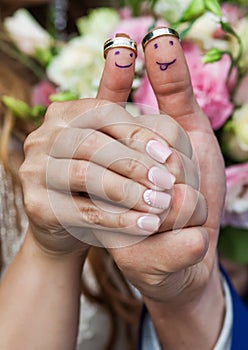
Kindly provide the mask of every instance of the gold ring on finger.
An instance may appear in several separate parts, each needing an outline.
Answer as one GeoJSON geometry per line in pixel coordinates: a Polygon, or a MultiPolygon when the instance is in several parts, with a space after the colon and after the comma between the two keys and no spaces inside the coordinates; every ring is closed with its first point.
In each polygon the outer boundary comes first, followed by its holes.
{"type": "Polygon", "coordinates": [[[104,57],[105,59],[109,50],[116,47],[123,48],[127,48],[133,51],[135,55],[136,58],[137,56],[137,43],[133,40],[126,34],[122,33],[117,33],[114,38],[109,39],[106,41],[105,41],[103,49],[104,57]]]}
{"type": "Polygon", "coordinates": [[[143,49],[144,50],[147,44],[152,40],[158,37],[163,36],[174,36],[180,39],[179,35],[177,31],[171,28],[165,27],[159,27],[147,33],[144,37],[142,41],[142,45],[143,49]]]}

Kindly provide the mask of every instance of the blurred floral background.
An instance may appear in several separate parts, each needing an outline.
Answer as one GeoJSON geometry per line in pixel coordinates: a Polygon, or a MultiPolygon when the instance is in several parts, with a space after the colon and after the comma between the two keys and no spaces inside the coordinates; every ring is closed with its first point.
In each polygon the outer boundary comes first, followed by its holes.
{"type": "Polygon", "coordinates": [[[123,0],[113,6],[90,9],[87,14],[76,21],[74,33],[67,35],[62,22],[67,20],[65,13],[57,11],[55,5],[49,9],[49,20],[46,26],[41,26],[26,9],[19,9],[1,23],[0,50],[26,65],[38,78],[38,83],[33,87],[30,105],[11,96],[1,96],[2,102],[17,118],[25,118],[38,126],[49,104],[53,101],[61,101],[87,97],[95,97],[104,65],[104,61],[102,49],[104,41],[119,32],[126,32],[137,42],[139,51],[136,63],[136,74],[130,98],[133,103],[135,113],[149,112],[153,108],[157,108],[156,100],[146,75],[141,42],[144,35],[156,25],[165,25],[176,29],[180,34],[181,42],[189,67],[195,94],[199,104],[207,115],[216,134],[225,159],[226,168],[227,193],[218,248],[222,254],[237,263],[248,264],[248,0],[227,1],[209,0],[123,0]]]}

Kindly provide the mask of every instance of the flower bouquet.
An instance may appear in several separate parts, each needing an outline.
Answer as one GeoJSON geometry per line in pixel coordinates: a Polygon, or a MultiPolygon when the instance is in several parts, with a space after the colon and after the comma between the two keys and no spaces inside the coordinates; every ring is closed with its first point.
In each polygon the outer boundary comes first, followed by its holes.
{"type": "Polygon", "coordinates": [[[157,108],[156,100],[145,71],[141,40],[153,26],[162,25],[174,28],[180,33],[181,42],[188,64],[197,101],[208,117],[217,137],[225,159],[226,169],[227,192],[219,242],[219,251],[235,262],[244,264],[248,263],[248,62],[248,9],[247,0],[232,1],[202,0],[146,0],[127,0],[120,4],[120,9],[102,8],[91,10],[87,16],[78,19],[77,24],[78,33],[62,41],[58,40],[45,29],[41,27],[25,9],[20,9],[11,17],[5,19],[3,24],[5,35],[0,44],[0,48],[23,62],[38,76],[39,82],[32,90],[31,105],[10,96],[2,96],[2,101],[13,114],[20,118],[27,118],[35,123],[39,123],[51,101],[61,101],[96,96],[100,78],[104,65],[102,47],[105,40],[113,36],[117,32],[126,33],[138,43],[138,56],[136,62],[136,73],[130,98],[137,113],[146,113],[157,108]]]}

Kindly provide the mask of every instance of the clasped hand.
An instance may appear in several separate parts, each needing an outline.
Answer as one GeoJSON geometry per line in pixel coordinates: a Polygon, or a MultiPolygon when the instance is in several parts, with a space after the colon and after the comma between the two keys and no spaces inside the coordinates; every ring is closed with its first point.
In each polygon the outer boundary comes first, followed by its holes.
{"type": "MultiPolygon", "coordinates": [[[[206,285],[216,264],[216,245],[225,189],[224,166],[219,148],[207,118],[200,109],[194,96],[185,59],[179,42],[175,40],[172,53],[177,57],[176,64],[162,73],[154,63],[161,52],[154,52],[152,43],[147,45],[145,53],[147,73],[156,96],[161,114],[134,117],[125,110],[123,104],[128,98],[134,75],[134,65],[124,71],[113,64],[115,58],[113,50],[109,50],[97,98],[52,104],[48,109],[43,124],[26,139],[25,146],[25,160],[20,170],[26,209],[30,222],[32,233],[41,248],[52,253],[81,253],[93,245],[106,247],[124,274],[140,291],[146,298],[157,301],[163,301],[192,298],[192,293],[206,285]]],[[[158,39],[160,47],[167,44],[168,37],[158,39]]],[[[128,49],[122,47],[120,51],[124,59],[128,49]]]]}

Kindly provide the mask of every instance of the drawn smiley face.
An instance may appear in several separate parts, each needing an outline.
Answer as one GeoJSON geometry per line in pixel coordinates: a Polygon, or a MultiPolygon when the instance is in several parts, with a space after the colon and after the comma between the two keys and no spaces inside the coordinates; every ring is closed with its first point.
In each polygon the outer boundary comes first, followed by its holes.
{"type": "MultiPolygon", "coordinates": [[[[164,62],[156,61],[156,63],[159,67],[161,71],[166,71],[170,66],[174,64],[177,60],[176,58],[173,59],[167,62],[164,62]]],[[[160,43],[156,42],[153,44],[154,50],[159,50],[160,46],[162,49],[161,41],[160,43]]],[[[174,41],[170,39],[168,43],[171,47],[174,46],[174,41]]]]}
{"type": "MultiPolygon", "coordinates": [[[[119,68],[125,69],[131,67],[133,64],[134,52],[130,52],[130,49],[128,55],[127,55],[125,51],[125,56],[131,58],[132,62],[131,62],[127,64],[121,64],[119,59],[117,63],[117,60],[115,60],[115,66],[119,68]]],[[[122,55],[122,56],[124,55],[124,51],[116,50],[114,53],[114,55],[118,57],[118,56],[122,55]]]]}

